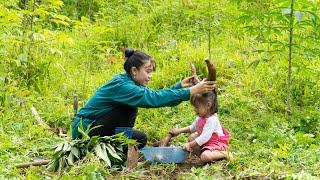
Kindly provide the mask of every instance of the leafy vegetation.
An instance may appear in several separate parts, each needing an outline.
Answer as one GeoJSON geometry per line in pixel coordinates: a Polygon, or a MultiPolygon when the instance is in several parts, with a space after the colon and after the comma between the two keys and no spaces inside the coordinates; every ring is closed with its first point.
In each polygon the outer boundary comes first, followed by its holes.
{"type": "MultiPolygon", "coordinates": [[[[54,0],[0,0],[0,83],[0,178],[12,178],[31,179],[43,177],[58,179],[85,178],[102,179],[106,177],[129,178],[180,178],[184,179],[205,178],[257,178],[262,177],[304,179],[318,179],[320,175],[320,128],[319,124],[320,110],[320,58],[319,0],[283,0],[257,1],[247,0],[215,1],[210,5],[208,0],[154,1],[137,1],[133,0],[121,1],[110,1],[94,0],[90,1],[54,0]],[[211,55],[217,67],[220,105],[219,114],[222,123],[232,133],[230,151],[234,152],[234,159],[229,162],[220,162],[184,169],[174,164],[151,164],[141,163],[132,172],[125,172],[115,168],[108,168],[105,163],[91,153],[87,154],[84,161],[76,163],[68,168],[61,169],[60,173],[48,171],[45,166],[22,169],[14,168],[16,163],[27,162],[34,158],[49,158],[63,151],[54,152],[53,147],[65,140],[38,124],[31,112],[30,108],[35,107],[44,121],[52,128],[61,127],[69,132],[74,114],[72,105],[74,96],[78,97],[80,107],[87,101],[95,90],[114,75],[123,71],[123,55],[120,50],[123,47],[131,47],[145,51],[152,55],[158,66],[150,86],[155,89],[167,87],[191,74],[188,62],[193,61],[200,75],[205,77],[207,73],[204,59],[208,56],[209,30],[211,34],[210,39],[211,55]],[[288,68],[290,59],[292,67],[288,68]]],[[[135,127],[147,132],[149,144],[161,138],[173,127],[187,126],[194,118],[193,110],[188,101],[174,107],[151,109],[140,109],[135,127]]],[[[173,143],[178,145],[186,141],[186,136],[180,136],[173,139],[173,143]]],[[[95,138],[82,143],[99,141],[95,138]]],[[[94,143],[91,147],[97,147],[99,143],[94,143]]],[[[112,142],[106,139],[106,144],[112,142]]]]}
{"type": "Polygon", "coordinates": [[[123,133],[112,136],[107,136],[103,137],[95,136],[90,137],[88,134],[91,130],[90,127],[84,131],[82,127],[78,127],[82,137],[81,139],[67,140],[58,144],[55,149],[55,152],[47,168],[52,171],[59,171],[60,174],[63,168],[74,165],[77,161],[82,160],[81,163],[85,163],[85,159],[89,153],[94,153],[96,158],[101,159],[105,163],[107,167],[118,168],[123,168],[126,158],[124,150],[125,144],[128,148],[128,144],[135,144],[133,140],[129,140],[125,137],[123,133]]]}

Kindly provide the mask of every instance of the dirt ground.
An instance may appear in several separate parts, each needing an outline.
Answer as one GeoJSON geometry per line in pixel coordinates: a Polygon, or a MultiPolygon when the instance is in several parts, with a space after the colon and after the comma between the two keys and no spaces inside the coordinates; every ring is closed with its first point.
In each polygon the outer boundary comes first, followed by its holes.
{"type": "MultiPolygon", "coordinates": [[[[169,172],[159,164],[159,168],[155,168],[154,164],[148,163],[145,160],[142,154],[141,153],[133,152],[136,151],[130,148],[129,149],[128,153],[128,157],[131,156],[132,157],[128,159],[129,165],[126,170],[128,174],[122,174],[119,172],[113,173],[114,176],[112,178],[108,178],[106,179],[121,178],[127,178],[122,176],[127,176],[142,179],[152,179],[156,177],[160,177],[162,179],[178,179],[180,174],[184,172],[189,172],[191,168],[196,167],[200,167],[204,165],[205,164],[201,162],[199,157],[194,154],[190,153],[188,153],[186,158],[184,162],[176,164],[175,168],[169,172]],[[137,172],[141,172],[141,174],[139,173],[138,177],[136,177],[137,173],[137,172]]],[[[153,144],[153,147],[158,147],[158,141],[157,144],[153,144]]]]}

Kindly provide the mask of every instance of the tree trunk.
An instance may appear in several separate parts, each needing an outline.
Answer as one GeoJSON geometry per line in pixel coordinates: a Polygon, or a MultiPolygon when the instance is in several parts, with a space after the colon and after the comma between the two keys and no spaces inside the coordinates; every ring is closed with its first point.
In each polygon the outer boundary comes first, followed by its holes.
{"type": "Polygon", "coordinates": [[[287,111],[290,116],[292,112],[291,105],[291,83],[292,65],[292,55],[293,35],[293,31],[294,15],[293,17],[294,9],[294,0],[291,0],[291,9],[290,16],[289,33],[289,46],[288,63],[288,76],[287,93],[287,111]]]}

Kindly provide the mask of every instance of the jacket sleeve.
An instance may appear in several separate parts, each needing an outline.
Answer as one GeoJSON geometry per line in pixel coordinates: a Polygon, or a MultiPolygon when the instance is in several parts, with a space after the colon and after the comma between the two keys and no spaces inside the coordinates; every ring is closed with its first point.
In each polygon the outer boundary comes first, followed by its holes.
{"type": "Polygon", "coordinates": [[[174,106],[180,103],[189,99],[190,97],[190,90],[187,88],[174,89],[170,89],[152,90],[146,87],[140,86],[133,83],[128,83],[122,82],[113,88],[113,91],[115,91],[113,98],[113,101],[122,104],[139,107],[150,108],[169,106],[174,106]]]}
{"type": "Polygon", "coordinates": [[[171,89],[178,89],[182,88],[181,83],[181,81],[178,82],[173,85],[172,85],[171,89]]]}

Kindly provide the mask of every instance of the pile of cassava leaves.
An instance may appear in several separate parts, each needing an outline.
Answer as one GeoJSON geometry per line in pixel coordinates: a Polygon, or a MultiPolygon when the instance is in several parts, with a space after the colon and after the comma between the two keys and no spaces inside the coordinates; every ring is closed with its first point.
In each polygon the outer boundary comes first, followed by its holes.
{"type": "Polygon", "coordinates": [[[55,149],[55,152],[49,164],[48,165],[48,169],[52,171],[60,171],[64,168],[74,165],[75,162],[80,161],[86,158],[88,154],[94,153],[95,157],[99,159],[109,167],[118,168],[123,168],[124,163],[126,160],[126,156],[124,153],[125,146],[129,144],[134,144],[134,140],[129,139],[121,133],[117,134],[113,136],[103,136],[105,137],[93,136],[91,137],[88,135],[91,129],[89,128],[84,131],[83,128],[78,128],[81,135],[81,139],[67,140],[58,144],[55,149]]]}

